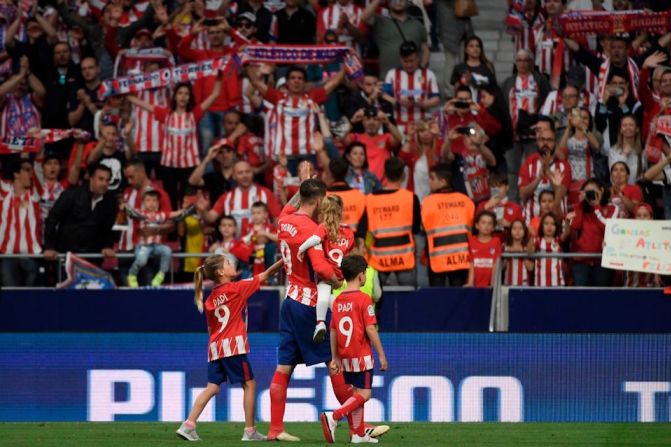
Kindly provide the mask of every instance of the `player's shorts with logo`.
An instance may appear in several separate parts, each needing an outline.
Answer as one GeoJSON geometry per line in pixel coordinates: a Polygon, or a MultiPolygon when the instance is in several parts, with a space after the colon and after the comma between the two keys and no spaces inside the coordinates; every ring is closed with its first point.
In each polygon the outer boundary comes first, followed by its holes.
{"type": "Polygon", "coordinates": [[[226,357],[208,362],[208,383],[212,383],[218,385],[227,381],[232,384],[237,383],[243,383],[254,378],[252,369],[246,354],[242,354],[229,357],[226,357]]]}
{"type": "MultiPolygon", "coordinates": [[[[280,339],[278,350],[278,365],[289,365],[306,364],[307,366],[330,361],[331,357],[329,334],[328,330],[324,341],[318,344],[314,343],[313,336],[316,320],[316,308],[302,304],[290,298],[285,298],[282,303],[280,311],[280,321],[279,325],[280,339]]],[[[325,323],[328,329],[330,322],[330,312],[328,310],[325,323]]]]}

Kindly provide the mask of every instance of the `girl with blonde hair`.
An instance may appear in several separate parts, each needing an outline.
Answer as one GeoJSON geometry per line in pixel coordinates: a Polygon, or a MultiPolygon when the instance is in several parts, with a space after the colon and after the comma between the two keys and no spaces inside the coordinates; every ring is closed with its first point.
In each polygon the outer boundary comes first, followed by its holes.
{"type": "Polygon", "coordinates": [[[241,383],[244,391],[243,401],[245,417],[245,426],[242,441],[263,441],[267,438],[255,429],[255,394],[256,384],[247,355],[249,351],[246,326],[243,315],[247,307],[247,301],[260,287],[260,283],[265,281],[282,267],[282,261],[278,261],[265,271],[247,280],[234,281],[238,275],[237,260],[233,255],[226,253],[208,257],[194,274],[195,290],[195,302],[200,312],[205,311],[210,338],[208,345],[208,385],[197,397],[186,421],[182,423],[176,433],[180,437],[189,441],[201,440],[196,431],[196,421],[209,401],[220,392],[220,386],[222,382],[241,383]],[[203,303],[203,279],[213,280],[213,287],[207,299],[203,303]]]}

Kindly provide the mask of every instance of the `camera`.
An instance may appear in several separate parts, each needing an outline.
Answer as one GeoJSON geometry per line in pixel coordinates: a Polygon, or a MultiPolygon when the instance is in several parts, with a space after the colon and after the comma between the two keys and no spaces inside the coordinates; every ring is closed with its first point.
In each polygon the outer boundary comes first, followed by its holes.
{"type": "Polygon", "coordinates": [[[597,199],[597,195],[596,191],[592,190],[588,190],[586,191],[585,192],[585,197],[587,201],[594,201],[597,199]]]}
{"type": "Polygon", "coordinates": [[[457,108],[462,109],[466,109],[470,107],[470,106],[469,102],[465,101],[455,101],[454,103],[454,107],[457,108]]]}
{"type": "Polygon", "coordinates": [[[459,127],[455,130],[460,134],[465,135],[469,135],[471,136],[476,134],[475,128],[471,127],[463,126],[465,127],[459,127]]]}
{"type": "Polygon", "coordinates": [[[624,90],[622,87],[618,86],[611,86],[610,89],[612,95],[618,97],[624,95],[624,90]]]}
{"type": "Polygon", "coordinates": [[[219,20],[214,18],[209,18],[204,20],[203,21],[203,25],[209,27],[211,26],[215,26],[219,24],[219,20]]]}

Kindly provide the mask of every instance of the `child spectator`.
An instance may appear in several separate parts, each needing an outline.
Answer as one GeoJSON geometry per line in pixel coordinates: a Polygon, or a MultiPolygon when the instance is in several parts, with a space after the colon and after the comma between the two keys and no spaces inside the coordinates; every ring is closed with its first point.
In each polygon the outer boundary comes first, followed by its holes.
{"type": "Polygon", "coordinates": [[[548,213],[552,213],[556,216],[561,215],[560,210],[560,203],[556,200],[556,196],[554,190],[545,190],[540,193],[539,199],[540,209],[539,216],[533,217],[529,222],[528,228],[531,235],[535,236],[539,234],[541,217],[542,216],[548,213]]]}
{"type": "Polygon", "coordinates": [[[170,218],[175,218],[184,215],[184,210],[174,211],[169,213],[159,212],[160,194],[157,190],[148,190],[143,193],[143,209],[141,213],[135,210],[129,209],[131,217],[140,220],[140,238],[135,250],[135,259],[129,270],[128,279],[128,287],[138,287],[138,283],[137,276],[139,272],[147,263],[150,256],[157,255],[160,257],[160,267],[159,271],[153,278],[151,282],[151,286],[158,287],[163,283],[166,274],[169,270],[172,252],[171,248],[162,243],[162,236],[160,232],[160,225],[170,218]],[[145,235],[144,229],[156,229],[155,234],[151,235],[145,235]]]}
{"type": "MultiPolygon", "coordinates": [[[[532,236],[528,248],[529,254],[537,253],[542,254],[555,254],[562,253],[561,244],[568,236],[568,231],[562,234],[560,222],[551,211],[542,215],[540,222],[540,227],[538,236],[532,236]]],[[[540,258],[535,260],[535,274],[534,285],[538,287],[556,287],[565,285],[563,270],[563,263],[560,258],[552,257],[540,258]]]]}
{"type": "Polygon", "coordinates": [[[369,296],[359,290],[365,283],[367,263],[363,257],[358,255],[352,255],[345,258],[342,263],[342,272],[348,286],[333,302],[333,315],[330,328],[330,340],[333,359],[328,367],[335,372],[343,371],[345,382],[352,387],[352,396],[339,408],[332,412],[323,412],[320,418],[326,442],[334,443],[337,421],[346,416],[351,416],[352,422],[352,443],[375,443],[365,431],[363,406],[371,397],[374,361],[372,353],[371,344],[377,352],[381,371],[387,370],[387,360],[376,327],[376,319],[373,305],[369,296]]]}
{"type": "Polygon", "coordinates": [[[478,213],[482,211],[492,211],[496,216],[496,220],[495,235],[503,240],[503,232],[510,228],[512,222],[516,220],[523,220],[523,212],[521,206],[513,201],[509,200],[508,195],[509,188],[507,175],[500,172],[493,172],[489,174],[489,183],[491,194],[490,200],[480,202],[477,209],[478,213]]]}
{"type": "Polygon", "coordinates": [[[491,287],[493,283],[493,279],[495,263],[501,254],[501,241],[497,238],[493,237],[494,228],[496,223],[496,215],[490,211],[483,211],[476,216],[475,223],[475,236],[469,235],[469,249],[471,257],[471,265],[468,280],[465,286],[484,287],[491,287]]]}
{"type": "Polygon", "coordinates": [[[253,259],[252,274],[257,275],[273,263],[275,258],[277,237],[276,228],[270,223],[268,207],[265,203],[260,201],[252,204],[251,209],[251,221],[241,233],[243,242],[251,246],[253,250],[253,259]]]}
{"type": "Polygon", "coordinates": [[[253,253],[253,247],[239,239],[236,238],[237,227],[237,223],[234,217],[229,215],[225,215],[220,219],[216,234],[216,241],[209,246],[209,253],[220,254],[230,253],[234,255],[237,259],[242,271],[242,278],[250,277],[250,270],[248,266],[249,261],[253,253]]]}
{"type": "MultiPolygon", "coordinates": [[[[502,264],[505,272],[504,279],[504,284],[508,286],[526,286],[530,285],[530,277],[529,273],[534,271],[534,263],[531,259],[515,258],[509,258],[502,264]]],[[[529,239],[529,231],[522,219],[516,219],[511,222],[509,231],[506,240],[503,251],[507,253],[523,253],[528,249],[529,239]]]]}
{"type": "Polygon", "coordinates": [[[247,355],[249,351],[246,326],[243,319],[248,299],[259,289],[260,284],[281,269],[282,261],[278,261],[267,270],[250,280],[234,281],[238,274],[236,259],[230,255],[215,255],[207,258],[203,266],[198,269],[195,275],[195,302],[201,312],[205,310],[210,338],[208,345],[208,385],[197,397],[186,421],[182,423],[176,433],[181,438],[190,441],[200,440],[196,430],[196,421],[210,400],[219,393],[221,382],[241,383],[244,391],[245,428],[242,441],[263,441],[267,438],[256,430],[255,423],[256,382],[247,355]],[[203,277],[214,281],[214,287],[207,299],[203,304],[203,277]]]}
{"type": "MultiPolygon", "coordinates": [[[[641,288],[662,287],[662,283],[660,275],[651,273],[632,271],[625,271],[625,277],[624,286],[628,288],[641,288]]],[[[639,203],[634,210],[634,218],[638,220],[653,220],[653,211],[651,206],[646,203],[639,203]]]]}

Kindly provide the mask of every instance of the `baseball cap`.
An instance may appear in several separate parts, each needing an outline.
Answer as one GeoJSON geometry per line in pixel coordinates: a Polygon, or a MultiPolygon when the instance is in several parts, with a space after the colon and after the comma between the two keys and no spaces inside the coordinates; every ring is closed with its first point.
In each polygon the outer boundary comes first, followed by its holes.
{"type": "Polygon", "coordinates": [[[256,17],[254,13],[250,11],[247,11],[240,14],[236,17],[236,24],[241,22],[245,20],[251,23],[251,24],[255,24],[256,20],[256,17]]]}
{"type": "Polygon", "coordinates": [[[141,28],[135,33],[135,37],[145,36],[152,37],[152,32],[147,28],[141,28]]]}

